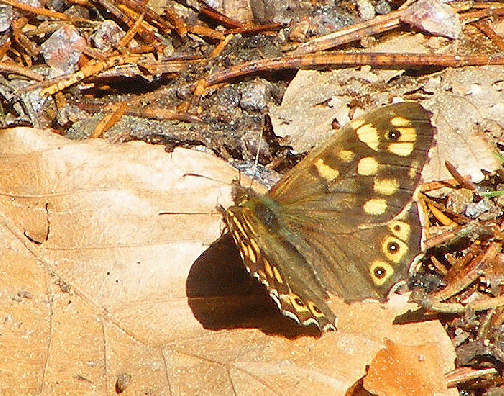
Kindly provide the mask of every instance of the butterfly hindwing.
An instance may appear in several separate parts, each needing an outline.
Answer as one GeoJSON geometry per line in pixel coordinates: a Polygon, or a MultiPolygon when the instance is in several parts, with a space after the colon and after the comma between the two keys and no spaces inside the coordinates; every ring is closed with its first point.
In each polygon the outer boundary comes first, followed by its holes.
{"type": "MultiPolygon", "coordinates": [[[[241,256],[249,272],[266,286],[272,299],[276,302],[283,314],[303,325],[314,324],[324,330],[334,329],[335,321],[335,315],[324,301],[327,296],[316,276],[310,269],[302,255],[279,234],[275,234],[272,229],[276,220],[270,216],[267,221],[261,222],[248,207],[234,207],[227,210],[226,215],[226,220],[235,241],[239,248],[241,256]],[[275,264],[286,259],[290,261],[290,266],[275,264]]],[[[261,197],[248,189],[242,190],[247,190],[247,196],[255,196],[254,203],[261,203],[261,197]]],[[[262,210],[268,210],[264,206],[262,210]]]]}
{"type": "Polygon", "coordinates": [[[420,243],[421,229],[418,218],[416,205],[410,204],[398,216],[386,223],[356,228],[350,231],[342,232],[337,223],[326,223],[325,226],[317,225],[311,219],[306,221],[302,232],[293,233],[289,224],[284,224],[286,238],[302,252],[304,257],[311,267],[323,289],[339,296],[348,301],[361,301],[367,298],[382,300],[386,297],[392,286],[398,282],[407,278],[410,263],[420,251],[420,243]]]}

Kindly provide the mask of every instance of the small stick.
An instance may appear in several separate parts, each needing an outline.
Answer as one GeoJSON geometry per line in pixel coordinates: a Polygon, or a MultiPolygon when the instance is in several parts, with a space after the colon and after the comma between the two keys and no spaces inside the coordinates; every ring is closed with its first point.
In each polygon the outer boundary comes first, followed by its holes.
{"type": "MultiPolygon", "coordinates": [[[[477,256],[470,264],[471,268],[467,270],[467,272],[462,278],[451,283],[444,289],[430,296],[429,300],[431,300],[433,304],[433,309],[438,310],[443,305],[441,301],[448,299],[466,288],[472,283],[481,275],[482,267],[483,266],[495,258],[502,248],[502,243],[498,242],[491,242],[485,252],[477,256]]],[[[488,308],[482,308],[488,300],[474,302],[474,304],[478,306],[478,310],[483,310],[497,305],[489,305],[488,308]]],[[[500,296],[499,299],[504,300],[504,296],[500,296]]],[[[470,307],[474,307],[471,303],[470,307]]]]}
{"type": "Polygon", "coordinates": [[[404,11],[398,10],[385,15],[378,16],[370,20],[355,24],[324,36],[316,38],[308,42],[301,45],[293,51],[292,55],[295,56],[303,55],[329,49],[343,44],[361,39],[362,37],[374,35],[391,29],[399,26],[401,17],[404,11]]]}
{"type": "Polygon", "coordinates": [[[235,29],[244,28],[247,27],[242,23],[238,21],[228,17],[214,9],[207,6],[204,6],[199,10],[201,14],[213,20],[227,28],[235,29]]]}
{"type": "Polygon", "coordinates": [[[279,23],[271,23],[269,24],[259,25],[243,27],[244,28],[237,28],[228,30],[226,33],[233,34],[251,35],[266,31],[272,31],[280,29],[284,26],[283,25],[279,23]]]}
{"type": "Polygon", "coordinates": [[[479,20],[471,24],[474,26],[487,36],[492,42],[500,51],[504,51],[504,42],[501,36],[498,35],[488,22],[488,21],[483,20],[479,20]]]}
{"type": "Polygon", "coordinates": [[[454,165],[449,162],[450,161],[445,161],[445,166],[449,172],[459,184],[462,187],[471,191],[476,191],[476,187],[472,181],[467,178],[462,176],[457,170],[454,165]]]}
{"type": "Polygon", "coordinates": [[[113,56],[103,61],[92,60],[85,64],[78,72],[74,73],[63,80],[57,82],[41,90],[41,95],[49,96],[89,77],[116,66],[123,65],[129,63],[137,63],[142,59],[142,55],[119,55],[117,56],[113,56]]]}
{"type": "Polygon", "coordinates": [[[223,40],[214,48],[209,56],[210,60],[211,59],[215,58],[221,54],[225,47],[234,36],[233,34],[228,34],[224,40],[223,40]]]}
{"type": "Polygon", "coordinates": [[[202,36],[207,37],[221,41],[225,39],[225,38],[224,34],[216,30],[200,25],[195,25],[191,26],[188,26],[188,31],[191,33],[202,36]]]}
{"type": "Polygon", "coordinates": [[[175,26],[175,30],[180,37],[185,37],[187,34],[187,27],[185,23],[177,14],[172,8],[169,7],[165,9],[165,14],[175,26]]]}
{"type": "Polygon", "coordinates": [[[488,65],[504,65],[504,56],[470,55],[446,55],[406,54],[368,53],[364,52],[358,53],[324,52],[325,53],[310,54],[303,56],[297,56],[265,59],[243,63],[209,75],[206,79],[207,86],[225,82],[242,76],[287,69],[299,69],[356,66],[370,65],[377,67],[395,67],[434,66],[452,67],[488,65]]]}
{"type": "Polygon", "coordinates": [[[475,369],[471,367],[460,367],[455,370],[445,375],[447,382],[448,387],[452,388],[459,384],[467,382],[499,375],[497,369],[493,367],[487,368],[475,369]]]}
{"type": "Polygon", "coordinates": [[[33,72],[27,68],[19,65],[4,63],[0,63],[0,73],[11,73],[21,75],[31,79],[39,82],[43,81],[43,76],[33,72]]]}
{"type": "Polygon", "coordinates": [[[107,113],[99,122],[92,133],[89,137],[92,138],[97,138],[101,137],[104,133],[115,125],[122,117],[122,116],[126,111],[129,105],[129,102],[123,102],[113,106],[113,109],[111,113],[107,113]]]}
{"type": "Polygon", "coordinates": [[[118,3],[122,4],[131,9],[139,14],[145,13],[145,19],[149,21],[155,22],[155,24],[167,34],[170,33],[174,26],[160,16],[154,11],[149,7],[141,3],[134,0],[117,0],[118,3]]]}
{"type": "Polygon", "coordinates": [[[0,2],[11,6],[20,10],[54,19],[63,20],[70,20],[74,21],[77,20],[81,20],[81,18],[72,18],[67,15],[66,14],[42,8],[30,6],[23,3],[12,0],[0,0],[0,2]]]}
{"type": "Polygon", "coordinates": [[[125,50],[127,46],[141,28],[141,26],[144,20],[144,15],[143,13],[138,16],[138,17],[134,23],[130,28],[125,35],[119,42],[117,46],[120,50],[121,48],[125,50]]]}

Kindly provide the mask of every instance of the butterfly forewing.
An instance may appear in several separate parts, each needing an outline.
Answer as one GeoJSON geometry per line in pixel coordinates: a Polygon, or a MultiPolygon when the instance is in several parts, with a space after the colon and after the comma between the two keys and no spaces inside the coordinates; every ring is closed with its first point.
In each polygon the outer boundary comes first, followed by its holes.
{"type": "Polygon", "coordinates": [[[369,297],[383,299],[394,284],[406,278],[410,263],[420,250],[421,231],[416,207],[412,202],[429,149],[433,143],[434,129],[430,122],[430,113],[417,103],[407,102],[383,107],[354,120],[312,152],[276,184],[266,196],[259,196],[243,188],[237,190],[236,206],[227,209],[226,220],[248,269],[263,282],[284,313],[302,324],[316,323],[323,330],[334,324],[335,315],[324,301],[329,291],[348,301],[359,300],[369,297]]]}
{"type": "Polygon", "coordinates": [[[295,204],[304,207],[307,202],[321,209],[337,209],[342,196],[357,210],[357,205],[352,202],[356,196],[370,198],[381,195],[379,182],[383,181],[381,186],[383,191],[392,189],[393,193],[386,196],[402,203],[387,208],[386,213],[389,219],[401,211],[404,206],[404,201],[408,201],[417,185],[433,139],[433,129],[430,123],[430,113],[417,103],[405,102],[384,107],[373,111],[351,122],[336,133],[320,146],[312,150],[305,159],[289,172],[271,189],[269,196],[284,207],[294,210],[295,204]]]}

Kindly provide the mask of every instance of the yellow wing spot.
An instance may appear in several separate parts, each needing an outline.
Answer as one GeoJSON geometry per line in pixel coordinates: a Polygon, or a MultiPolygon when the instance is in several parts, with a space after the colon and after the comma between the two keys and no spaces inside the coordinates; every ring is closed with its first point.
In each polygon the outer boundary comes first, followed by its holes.
{"type": "Polygon", "coordinates": [[[365,123],[364,119],[360,118],[358,118],[356,119],[351,121],[348,125],[355,130],[359,129],[361,126],[365,124],[365,123]]]}
{"type": "Polygon", "coordinates": [[[373,281],[376,285],[380,286],[387,282],[388,279],[393,275],[394,271],[391,265],[385,262],[379,260],[372,262],[370,268],[370,274],[373,281]]]}
{"type": "Polygon", "coordinates": [[[360,160],[358,164],[357,170],[358,174],[364,176],[368,176],[375,175],[378,171],[379,164],[378,163],[376,159],[372,157],[365,157],[360,160]]]}
{"type": "Polygon", "coordinates": [[[379,180],[375,180],[374,182],[374,186],[373,187],[374,191],[382,195],[386,195],[389,196],[397,192],[399,188],[400,184],[398,180],[396,179],[383,179],[379,180]]]}
{"type": "Polygon", "coordinates": [[[377,129],[368,123],[361,126],[356,130],[356,132],[360,140],[372,149],[376,151],[378,150],[379,142],[379,135],[377,129]]]}
{"type": "Polygon", "coordinates": [[[400,140],[400,141],[405,142],[415,142],[417,139],[417,131],[415,127],[409,126],[406,126],[402,127],[398,127],[395,129],[401,133],[400,140]]]}
{"type": "Polygon", "coordinates": [[[309,311],[309,309],[304,303],[300,297],[293,293],[290,293],[289,297],[292,304],[296,311],[301,312],[305,312],[309,311]]]}
{"type": "Polygon", "coordinates": [[[364,204],[363,208],[366,213],[370,215],[380,215],[384,213],[387,208],[387,205],[386,200],[382,199],[370,199],[364,204]]]}
{"type": "Polygon", "coordinates": [[[391,236],[387,236],[382,242],[382,250],[384,254],[388,260],[394,263],[398,264],[408,251],[408,246],[402,241],[398,239],[391,236]]]}
{"type": "Polygon", "coordinates": [[[269,278],[274,279],[274,274],[271,266],[267,260],[265,260],[263,261],[264,265],[264,268],[269,278]]]}
{"type": "Polygon", "coordinates": [[[391,119],[390,120],[390,124],[395,127],[404,127],[411,126],[411,121],[405,118],[401,117],[395,117],[391,119]]]}
{"type": "Polygon", "coordinates": [[[401,156],[406,156],[410,155],[414,148],[414,143],[417,139],[417,132],[416,128],[411,125],[408,121],[401,118],[401,117],[397,117],[391,120],[391,124],[396,128],[389,131],[387,137],[391,142],[388,147],[388,151],[394,154],[401,156]]]}
{"type": "Polygon", "coordinates": [[[411,232],[411,228],[410,225],[404,222],[400,221],[393,221],[388,224],[389,231],[390,230],[391,231],[393,235],[403,241],[408,241],[410,237],[411,232]]]}
{"type": "Polygon", "coordinates": [[[393,143],[389,144],[388,149],[388,151],[399,156],[405,157],[409,155],[413,152],[414,146],[414,144],[409,142],[403,142],[399,143],[393,143]]]}
{"type": "Polygon", "coordinates": [[[324,163],[323,159],[319,158],[314,163],[315,166],[320,176],[329,182],[337,178],[340,174],[338,170],[331,167],[324,163]]]}
{"type": "Polygon", "coordinates": [[[310,301],[308,304],[308,307],[314,317],[323,317],[325,316],[322,312],[314,303],[310,301]]]}
{"type": "Polygon", "coordinates": [[[354,158],[355,157],[355,153],[353,151],[349,150],[340,150],[338,153],[339,158],[344,162],[349,163],[347,162],[351,162],[354,158]]]}
{"type": "Polygon", "coordinates": [[[279,272],[277,268],[273,266],[272,268],[273,270],[274,275],[276,280],[279,284],[283,284],[284,283],[280,273],[279,272]]]}
{"type": "Polygon", "coordinates": [[[240,232],[236,234],[240,234],[242,235],[246,234],[243,227],[234,214],[230,212],[227,213],[229,219],[233,224],[235,228],[240,232]]]}
{"type": "Polygon", "coordinates": [[[260,250],[259,246],[255,240],[256,239],[251,238],[249,239],[248,240],[248,241],[251,246],[255,252],[260,252],[260,250]]]}
{"type": "Polygon", "coordinates": [[[419,162],[417,161],[413,161],[411,164],[408,174],[408,176],[412,179],[416,178],[419,166],[419,162]]]}
{"type": "Polygon", "coordinates": [[[245,248],[245,254],[249,260],[253,263],[255,263],[257,262],[257,258],[256,251],[249,245],[243,245],[241,246],[245,248]]]}

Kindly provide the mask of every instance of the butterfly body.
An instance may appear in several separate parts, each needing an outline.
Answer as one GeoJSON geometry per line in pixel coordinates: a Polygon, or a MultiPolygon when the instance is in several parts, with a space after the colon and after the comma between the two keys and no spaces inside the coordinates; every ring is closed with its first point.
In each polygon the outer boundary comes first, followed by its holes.
{"type": "Polygon", "coordinates": [[[338,295],[347,301],[356,301],[368,298],[384,299],[395,284],[407,278],[410,263],[420,251],[421,228],[413,198],[428,151],[433,142],[434,130],[430,122],[430,113],[417,103],[406,102],[386,106],[354,120],[314,150],[289,172],[265,195],[261,195],[248,188],[235,186],[235,205],[226,210],[226,222],[249,272],[265,284],[271,296],[285,315],[304,325],[316,324],[323,331],[334,328],[336,317],[326,302],[330,292],[338,295]]]}

